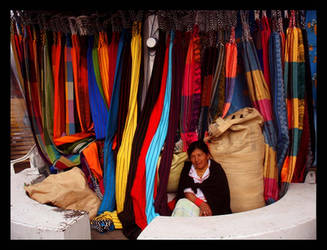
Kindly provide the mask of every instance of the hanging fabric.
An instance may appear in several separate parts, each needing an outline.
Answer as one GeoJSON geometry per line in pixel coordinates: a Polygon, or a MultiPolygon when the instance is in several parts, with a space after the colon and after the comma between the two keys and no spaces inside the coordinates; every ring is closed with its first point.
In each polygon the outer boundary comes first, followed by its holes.
{"type": "Polygon", "coordinates": [[[116,172],[116,198],[117,212],[119,213],[124,210],[124,204],[127,178],[129,169],[131,152],[131,147],[136,127],[137,121],[137,92],[139,80],[140,67],[141,61],[141,37],[140,33],[141,29],[141,22],[134,22],[133,25],[131,45],[132,67],[130,93],[129,104],[124,131],[122,138],[122,142],[119,150],[117,155],[116,172]]]}
{"type": "Polygon", "coordinates": [[[281,196],[284,195],[292,179],[297,159],[303,128],[305,102],[304,98],[305,92],[305,64],[303,40],[301,29],[295,26],[295,11],[291,11],[290,21],[286,33],[285,56],[285,61],[284,78],[287,100],[288,118],[288,122],[290,134],[290,148],[288,154],[281,171],[281,196]],[[297,71],[297,74],[292,73],[297,71]]]}
{"type": "Polygon", "coordinates": [[[109,50],[107,33],[102,31],[100,32],[99,33],[98,46],[97,50],[98,54],[99,68],[104,97],[106,104],[109,108],[110,103],[109,94],[110,89],[109,84],[109,71],[110,67],[109,54],[109,50]]]}
{"type": "Polygon", "coordinates": [[[283,76],[282,60],[283,56],[281,46],[283,37],[284,36],[280,34],[283,33],[282,24],[278,23],[279,22],[277,14],[275,11],[272,11],[273,17],[272,16],[273,29],[269,41],[269,54],[270,76],[271,89],[272,101],[273,113],[275,118],[274,122],[276,126],[277,138],[277,166],[280,180],[281,169],[288,151],[289,145],[289,136],[287,115],[286,100],[285,86],[283,76]]]}
{"type": "Polygon", "coordinates": [[[234,92],[236,78],[237,62],[237,47],[235,41],[235,31],[234,27],[231,27],[231,31],[230,40],[225,46],[226,52],[225,59],[226,57],[225,76],[226,81],[225,94],[225,100],[223,109],[221,117],[224,118],[229,110],[234,92]]]}
{"type": "Polygon", "coordinates": [[[314,137],[313,128],[313,111],[312,84],[310,68],[309,59],[309,51],[308,44],[304,41],[307,41],[307,33],[305,29],[305,18],[304,11],[299,10],[297,11],[298,17],[298,26],[302,32],[302,36],[304,52],[304,66],[305,64],[304,73],[305,78],[304,81],[305,88],[304,91],[304,105],[303,126],[301,138],[299,145],[298,154],[294,171],[291,183],[300,183],[304,182],[305,176],[309,168],[312,164],[314,155],[313,154],[314,137]]]}
{"type": "Polygon", "coordinates": [[[115,77],[113,92],[109,110],[107,128],[106,127],[107,133],[105,140],[104,151],[104,180],[105,188],[104,197],[102,201],[98,211],[98,215],[100,215],[106,211],[114,211],[116,207],[115,196],[115,166],[114,153],[112,148],[117,128],[118,118],[118,108],[120,91],[121,83],[122,76],[123,64],[127,62],[125,54],[128,54],[129,47],[126,44],[126,30],[123,30],[121,34],[117,53],[117,57],[115,77]]]}
{"type": "Polygon", "coordinates": [[[92,118],[93,119],[96,139],[101,139],[105,138],[106,132],[106,125],[108,118],[108,112],[107,107],[105,101],[103,97],[103,90],[101,95],[101,92],[99,88],[100,84],[97,83],[100,81],[99,76],[96,72],[99,73],[98,70],[97,56],[94,54],[98,51],[94,46],[95,38],[92,34],[88,39],[87,61],[88,77],[88,84],[90,105],[92,118]]]}
{"type": "MultiPolygon", "coordinates": [[[[144,171],[140,170],[138,163],[141,151],[145,149],[145,136],[151,132],[147,130],[149,126],[154,126],[152,122],[149,121],[158,99],[162,85],[161,84],[164,65],[166,41],[165,32],[160,29],[159,32],[159,38],[155,53],[155,58],[152,72],[148,89],[144,103],[144,107],[141,111],[137,124],[137,128],[136,128],[132,146],[130,167],[128,175],[124,205],[124,211],[118,214],[123,226],[123,232],[126,237],[134,239],[138,236],[141,230],[135,222],[134,210],[135,211],[132,195],[131,194],[132,186],[139,182],[141,177],[136,176],[137,173],[144,175],[144,171]]],[[[139,195],[137,201],[139,202],[146,197],[139,195]]],[[[139,194],[145,194],[145,191],[139,194]]]]}
{"type": "Polygon", "coordinates": [[[79,125],[81,129],[81,132],[89,132],[93,130],[93,123],[91,115],[90,106],[88,84],[87,59],[87,44],[86,37],[79,36],[75,33],[72,33],[71,37],[72,41],[72,62],[74,77],[74,84],[75,98],[76,108],[78,116],[79,121],[79,125]]]}
{"type": "Polygon", "coordinates": [[[263,133],[265,140],[264,178],[264,193],[265,201],[269,204],[278,200],[278,171],[276,161],[276,134],[272,118],[272,111],[269,87],[265,81],[260,65],[254,44],[251,38],[248,20],[248,11],[240,11],[241,16],[243,31],[242,43],[244,66],[249,92],[249,95],[254,108],[255,108],[260,112],[264,119],[263,133]]]}
{"type": "Polygon", "coordinates": [[[268,86],[270,87],[270,80],[269,61],[269,55],[268,57],[269,51],[269,44],[268,44],[270,36],[271,31],[270,28],[270,24],[265,10],[262,10],[261,25],[262,28],[261,33],[262,56],[263,64],[262,70],[264,75],[265,80],[268,86]]]}
{"type": "Polygon", "coordinates": [[[63,67],[64,66],[63,62],[63,55],[62,38],[60,32],[56,32],[54,35],[54,41],[52,47],[52,61],[54,81],[54,113],[53,136],[55,138],[60,137],[66,134],[66,127],[65,120],[66,116],[65,103],[65,92],[64,73],[65,71],[63,67]]]}
{"type": "Polygon", "coordinates": [[[181,138],[183,142],[183,150],[186,151],[188,146],[191,142],[198,140],[198,135],[197,131],[198,121],[200,113],[201,97],[201,73],[200,50],[200,46],[201,48],[199,33],[199,28],[198,24],[194,24],[186,58],[186,63],[183,84],[182,93],[181,116],[180,124],[181,132],[181,138]]]}
{"type": "Polygon", "coordinates": [[[184,33],[176,29],[174,42],[172,50],[172,80],[171,101],[169,117],[169,122],[166,141],[163,151],[161,155],[161,159],[160,164],[158,168],[159,182],[158,189],[154,204],[155,206],[155,211],[161,215],[165,215],[168,216],[172,214],[168,206],[167,195],[167,191],[168,179],[170,172],[171,165],[173,157],[173,152],[175,143],[175,139],[178,128],[179,122],[180,112],[182,83],[184,71],[185,63],[186,52],[187,47],[182,45],[188,43],[187,38],[185,39],[184,33]]]}
{"type": "Polygon", "coordinates": [[[223,32],[222,30],[218,30],[218,43],[217,41],[218,56],[212,84],[212,88],[211,99],[209,109],[209,123],[210,123],[215,120],[219,116],[220,112],[222,109],[218,103],[222,103],[222,106],[225,100],[224,95],[220,94],[225,92],[225,88],[224,90],[225,84],[225,79],[224,75],[225,69],[225,48],[223,36],[223,32]]]}
{"type": "Polygon", "coordinates": [[[155,213],[154,202],[154,190],[157,190],[157,186],[155,185],[156,175],[156,168],[159,157],[160,152],[162,148],[166,138],[168,127],[168,121],[170,108],[171,98],[172,72],[172,50],[174,38],[174,32],[175,31],[171,30],[169,39],[170,39],[169,45],[168,66],[167,80],[166,84],[165,95],[163,106],[163,109],[158,127],[149,147],[146,157],[146,206],[147,225],[159,214],[155,213]]]}
{"type": "Polygon", "coordinates": [[[134,180],[131,191],[131,196],[133,200],[133,206],[134,210],[135,222],[139,228],[143,230],[147,224],[146,209],[146,156],[151,142],[159,125],[160,119],[162,113],[166,87],[167,81],[168,68],[169,52],[169,46],[166,46],[162,76],[159,95],[152,112],[150,117],[148,130],[147,129],[140,155],[138,159],[137,168],[134,180]]]}

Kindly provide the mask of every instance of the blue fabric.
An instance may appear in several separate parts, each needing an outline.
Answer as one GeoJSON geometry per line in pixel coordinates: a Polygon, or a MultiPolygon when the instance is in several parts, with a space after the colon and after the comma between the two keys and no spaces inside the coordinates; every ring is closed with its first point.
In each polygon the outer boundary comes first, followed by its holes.
{"type": "Polygon", "coordinates": [[[172,49],[174,38],[174,33],[172,30],[171,33],[170,38],[169,53],[168,70],[166,86],[165,95],[162,114],[160,120],[158,127],[149,147],[145,160],[146,168],[146,215],[148,224],[159,214],[155,212],[154,201],[153,194],[154,196],[154,185],[156,169],[157,164],[160,153],[166,138],[168,127],[168,122],[170,107],[171,96],[172,74],[172,49]]]}
{"type": "Polygon", "coordinates": [[[105,102],[98,88],[95,75],[94,68],[92,53],[94,42],[94,36],[89,36],[88,44],[87,57],[88,80],[89,96],[90,105],[92,120],[93,118],[96,139],[104,139],[106,134],[106,126],[108,119],[108,110],[105,102]]]}
{"type": "Polygon", "coordinates": [[[110,211],[111,212],[115,210],[116,203],[115,196],[115,168],[114,153],[112,149],[113,140],[117,129],[118,119],[117,115],[118,113],[119,102],[120,88],[120,84],[122,72],[122,63],[121,56],[123,48],[125,37],[125,30],[123,30],[120,37],[117,54],[117,60],[116,65],[114,82],[112,95],[108,117],[107,128],[106,126],[107,134],[105,139],[104,148],[104,196],[100,206],[97,214],[99,215],[106,211],[110,211]]]}
{"type": "Polygon", "coordinates": [[[284,86],[282,66],[281,53],[281,41],[279,33],[272,31],[269,41],[269,54],[270,76],[271,85],[272,101],[274,120],[275,126],[277,129],[277,166],[279,171],[279,175],[285,159],[288,149],[289,145],[288,122],[286,103],[286,94],[284,90],[284,86]]]}

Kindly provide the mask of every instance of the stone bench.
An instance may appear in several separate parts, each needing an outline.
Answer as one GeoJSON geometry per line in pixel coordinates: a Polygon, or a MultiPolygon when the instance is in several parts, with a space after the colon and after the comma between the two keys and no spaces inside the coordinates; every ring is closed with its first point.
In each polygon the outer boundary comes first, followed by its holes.
{"type": "Polygon", "coordinates": [[[306,183],[291,183],[287,192],[280,200],[268,206],[243,212],[226,215],[206,217],[178,217],[158,216],[145,228],[139,236],[137,240],[156,239],[253,239],[316,239],[316,184],[306,183]]]}

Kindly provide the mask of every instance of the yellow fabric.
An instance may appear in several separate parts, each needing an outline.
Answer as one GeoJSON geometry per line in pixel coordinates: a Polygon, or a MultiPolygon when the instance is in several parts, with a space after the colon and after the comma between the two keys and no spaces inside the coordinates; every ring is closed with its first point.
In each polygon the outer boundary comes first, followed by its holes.
{"type": "Polygon", "coordinates": [[[139,79],[141,59],[142,44],[141,33],[140,35],[141,27],[141,22],[134,22],[132,30],[131,48],[132,64],[131,81],[129,101],[128,111],[122,138],[122,142],[117,155],[116,172],[116,197],[117,213],[123,212],[127,180],[129,169],[132,144],[137,124],[137,94],[139,79]]]}
{"type": "Polygon", "coordinates": [[[108,212],[110,211],[106,211],[104,212],[100,215],[94,218],[93,220],[97,221],[102,220],[111,219],[109,220],[113,221],[115,229],[122,229],[122,225],[118,217],[117,212],[118,211],[108,212]]]}
{"type": "Polygon", "coordinates": [[[104,32],[99,32],[98,50],[99,66],[102,84],[102,86],[106,102],[108,107],[109,107],[110,103],[109,96],[109,52],[107,34],[104,32]]]}

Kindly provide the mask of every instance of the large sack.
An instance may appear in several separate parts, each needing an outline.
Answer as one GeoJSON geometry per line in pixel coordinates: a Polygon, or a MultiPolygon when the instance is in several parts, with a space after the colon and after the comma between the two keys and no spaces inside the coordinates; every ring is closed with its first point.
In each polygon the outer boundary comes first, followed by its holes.
{"type": "Polygon", "coordinates": [[[83,172],[77,166],[68,171],[56,174],[52,174],[42,181],[42,182],[24,187],[28,195],[33,199],[43,204],[49,204],[65,209],[83,210],[89,212],[89,218],[91,219],[95,217],[101,202],[95,193],[88,187],[87,181],[83,172]]]}
{"type": "MultiPolygon", "coordinates": [[[[180,176],[182,170],[184,166],[184,163],[187,159],[188,161],[188,156],[186,152],[181,152],[179,153],[174,153],[172,159],[170,171],[167,186],[167,193],[177,193],[180,176]]],[[[161,156],[160,156],[157,163],[157,170],[160,165],[161,156]]],[[[159,180],[160,182],[159,176],[158,174],[157,177],[157,185],[159,185],[159,180]]]]}
{"type": "Polygon", "coordinates": [[[258,111],[253,108],[244,108],[222,119],[220,116],[214,123],[210,125],[208,131],[209,136],[204,139],[208,142],[210,152],[215,161],[221,164],[226,174],[228,180],[230,192],[231,204],[230,204],[232,212],[240,212],[265,206],[264,197],[263,162],[264,158],[264,137],[262,132],[262,128],[264,120],[258,111]]]}

